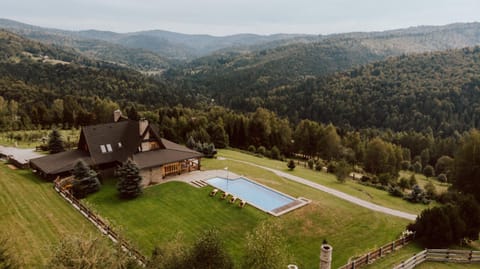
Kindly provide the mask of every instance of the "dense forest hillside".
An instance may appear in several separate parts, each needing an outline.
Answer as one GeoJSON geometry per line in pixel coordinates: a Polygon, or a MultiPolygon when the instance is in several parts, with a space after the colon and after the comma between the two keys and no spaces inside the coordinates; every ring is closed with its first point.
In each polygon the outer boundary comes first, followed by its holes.
{"type": "Polygon", "coordinates": [[[64,50],[56,46],[43,44],[29,40],[5,31],[0,31],[0,127],[8,129],[30,128],[40,125],[47,126],[53,123],[67,123],[71,125],[82,125],[111,120],[111,111],[120,105],[124,106],[136,104],[143,107],[171,105],[181,103],[187,104],[198,103],[202,100],[182,92],[181,95],[161,81],[141,74],[133,70],[90,59],[72,50],[64,50]]]}
{"type": "MultiPolygon", "coordinates": [[[[360,128],[372,127],[377,128],[389,128],[395,130],[423,130],[430,128],[446,135],[452,134],[455,130],[461,131],[480,127],[479,107],[480,93],[480,47],[462,49],[395,57],[330,76],[306,80],[298,85],[281,87],[269,91],[264,99],[256,99],[255,103],[261,101],[260,105],[296,120],[306,118],[323,122],[331,122],[340,126],[360,128]]],[[[243,101],[248,104],[253,100],[246,97],[243,101]]]]}
{"type": "Polygon", "coordinates": [[[369,63],[385,59],[388,57],[474,46],[480,44],[480,23],[471,23],[469,24],[455,24],[437,27],[415,27],[401,30],[367,33],[354,33],[320,36],[298,37],[298,43],[291,40],[271,42],[267,44],[249,47],[243,51],[224,51],[205,57],[197,59],[182,67],[169,70],[165,75],[172,79],[179,78],[183,81],[189,81],[184,86],[198,89],[205,95],[213,98],[221,104],[237,109],[243,109],[254,110],[263,103],[263,99],[279,88],[293,84],[312,76],[324,76],[337,71],[342,71],[369,63]]]}

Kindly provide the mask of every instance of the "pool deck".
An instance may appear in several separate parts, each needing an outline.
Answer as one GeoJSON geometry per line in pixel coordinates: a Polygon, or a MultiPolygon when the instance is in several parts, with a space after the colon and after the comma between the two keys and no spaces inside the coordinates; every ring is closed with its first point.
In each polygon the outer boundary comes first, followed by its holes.
{"type": "MultiPolygon", "coordinates": [[[[234,179],[245,176],[237,174],[227,170],[222,169],[220,170],[192,171],[192,172],[179,175],[171,176],[161,180],[157,181],[155,185],[174,181],[187,183],[195,187],[199,188],[209,186],[206,182],[209,179],[217,177],[225,178],[234,179]]],[[[303,197],[295,198],[291,197],[294,201],[288,204],[270,211],[263,211],[274,216],[279,216],[285,214],[298,208],[304,206],[311,201],[303,197]]],[[[264,186],[264,185],[254,181],[257,184],[264,186]]],[[[272,188],[265,186],[270,189],[272,188]]],[[[259,210],[263,210],[259,208],[259,210]]]]}
{"type": "Polygon", "coordinates": [[[199,188],[204,187],[208,185],[205,181],[211,178],[218,177],[233,179],[241,176],[230,171],[224,170],[208,170],[206,171],[194,171],[186,173],[180,175],[170,176],[164,179],[154,180],[155,183],[158,184],[174,181],[183,182],[187,183],[195,187],[199,188]]]}

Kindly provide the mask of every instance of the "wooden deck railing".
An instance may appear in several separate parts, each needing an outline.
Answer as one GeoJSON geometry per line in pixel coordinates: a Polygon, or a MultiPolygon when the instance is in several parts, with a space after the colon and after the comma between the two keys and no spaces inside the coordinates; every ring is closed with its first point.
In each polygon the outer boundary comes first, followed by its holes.
{"type": "Polygon", "coordinates": [[[65,190],[59,185],[57,179],[55,182],[54,189],[68,202],[76,209],[86,218],[96,226],[103,234],[107,236],[115,243],[120,245],[121,249],[137,260],[142,266],[146,265],[147,261],[146,257],[142,255],[139,251],[132,246],[126,241],[121,238],[119,234],[113,231],[108,224],[107,224],[100,218],[84,205],[69,192],[65,190]]]}
{"type": "Polygon", "coordinates": [[[407,244],[415,238],[415,234],[410,234],[400,238],[381,247],[375,250],[361,256],[338,268],[341,269],[354,269],[369,264],[373,262],[377,259],[382,257],[396,250],[401,248],[407,244]]]}
{"type": "Polygon", "coordinates": [[[394,267],[394,269],[413,269],[418,265],[424,262],[438,262],[461,263],[480,263],[480,251],[462,250],[440,249],[426,249],[418,253],[409,259],[394,267]]]}

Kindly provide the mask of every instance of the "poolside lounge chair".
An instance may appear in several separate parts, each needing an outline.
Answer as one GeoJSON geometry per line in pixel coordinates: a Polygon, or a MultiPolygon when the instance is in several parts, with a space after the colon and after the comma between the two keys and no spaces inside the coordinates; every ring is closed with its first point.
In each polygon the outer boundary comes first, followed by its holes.
{"type": "Polygon", "coordinates": [[[212,197],[216,195],[218,191],[218,189],[214,189],[210,192],[210,196],[212,196],[212,197]]]}
{"type": "Polygon", "coordinates": [[[224,192],[221,197],[221,199],[226,199],[229,195],[229,193],[228,192],[224,192]]]}
{"type": "Polygon", "coordinates": [[[234,204],[237,199],[237,197],[233,196],[231,197],[229,202],[233,204],[233,202],[234,204]]]}
{"type": "Polygon", "coordinates": [[[238,205],[242,208],[245,207],[246,203],[246,201],[245,200],[241,200],[240,204],[238,205]]]}

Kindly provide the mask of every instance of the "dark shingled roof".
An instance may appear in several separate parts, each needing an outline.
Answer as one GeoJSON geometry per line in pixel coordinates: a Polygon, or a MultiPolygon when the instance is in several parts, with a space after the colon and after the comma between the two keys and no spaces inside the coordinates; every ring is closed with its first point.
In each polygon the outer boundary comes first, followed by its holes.
{"type": "Polygon", "coordinates": [[[201,157],[203,155],[197,152],[193,153],[188,151],[182,151],[167,149],[159,149],[161,150],[156,150],[143,152],[133,155],[133,161],[138,165],[139,169],[155,167],[161,165],[176,162],[193,158],[201,157]]]}
{"type": "Polygon", "coordinates": [[[84,151],[80,150],[73,150],[50,155],[30,160],[32,167],[41,169],[45,174],[50,174],[52,175],[70,171],[79,160],[82,160],[89,165],[92,165],[93,163],[88,153],[84,151]]]}
{"type": "Polygon", "coordinates": [[[137,122],[128,120],[118,122],[87,126],[82,128],[82,134],[84,135],[92,161],[97,165],[116,161],[123,162],[135,152],[140,142],[139,127],[137,122]],[[102,153],[101,149],[101,145],[106,145],[110,144],[112,148],[112,152],[102,153]],[[119,145],[121,142],[121,148],[119,145]]]}

